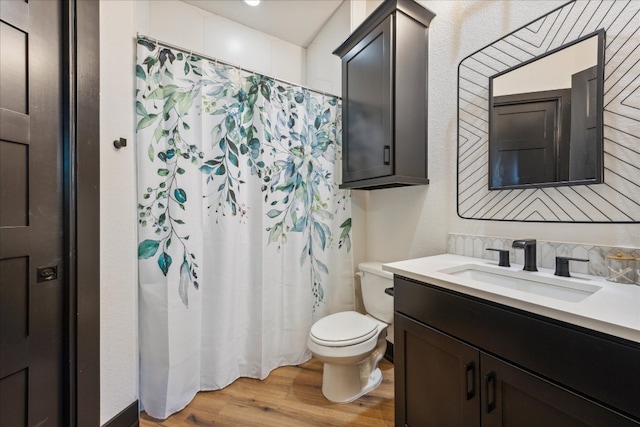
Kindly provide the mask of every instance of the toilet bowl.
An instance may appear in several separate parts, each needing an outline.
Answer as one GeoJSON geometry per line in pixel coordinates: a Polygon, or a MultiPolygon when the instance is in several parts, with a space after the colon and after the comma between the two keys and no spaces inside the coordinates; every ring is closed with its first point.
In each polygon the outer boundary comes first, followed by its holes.
{"type": "Polygon", "coordinates": [[[368,262],[359,265],[363,298],[366,314],[350,311],[335,313],[318,320],[311,328],[308,339],[308,348],[317,359],[324,363],[322,390],[324,396],[330,401],[342,403],[350,402],[376,388],[382,382],[382,374],[377,365],[385,354],[387,331],[393,319],[393,298],[383,291],[392,285],[392,274],[382,270],[380,262],[368,262]]]}

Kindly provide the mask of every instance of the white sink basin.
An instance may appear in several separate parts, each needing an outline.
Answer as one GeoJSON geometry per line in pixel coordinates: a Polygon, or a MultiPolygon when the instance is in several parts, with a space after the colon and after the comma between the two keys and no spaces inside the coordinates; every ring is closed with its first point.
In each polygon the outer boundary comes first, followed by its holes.
{"type": "Polygon", "coordinates": [[[495,267],[490,265],[474,264],[467,264],[440,270],[439,272],[466,278],[486,284],[493,285],[570,302],[580,302],[602,288],[583,279],[565,279],[555,276],[551,277],[520,270],[513,270],[503,267],[495,267]]]}

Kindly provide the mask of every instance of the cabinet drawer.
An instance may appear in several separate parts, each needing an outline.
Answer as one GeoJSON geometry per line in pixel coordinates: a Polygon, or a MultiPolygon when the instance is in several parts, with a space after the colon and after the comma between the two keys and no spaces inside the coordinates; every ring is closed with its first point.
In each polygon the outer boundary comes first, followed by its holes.
{"type": "Polygon", "coordinates": [[[565,323],[437,287],[395,276],[395,310],[434,328],[447,333],[484,351],[510,361],[518,366],[594,399],[640,420],[640,398],[637,391],[640,383],[640,345],[565,323]]]}

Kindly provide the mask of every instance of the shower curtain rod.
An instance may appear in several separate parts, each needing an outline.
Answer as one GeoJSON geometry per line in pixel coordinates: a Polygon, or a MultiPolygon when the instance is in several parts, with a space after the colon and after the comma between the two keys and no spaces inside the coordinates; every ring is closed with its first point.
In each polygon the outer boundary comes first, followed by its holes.
{"type": "Polygon", "coordinates": [[[144,39],[155,42],[157,44],[168,48],[180,50],[184,53],[188,53],[191,55],[196,55],[204,59],[232,67],[237,68],[241,71],[246,71],[253,74],[258,74],[282,83],[301,88],[325,96],[331,96],[340,99],[342,98],[340,96],[334,95],[328,93],[286,80],[265,74],[245,67],[212,57],[208,55],[204,54],[162,41],[155,38],[137,33],[137,39],[144,39]]]}

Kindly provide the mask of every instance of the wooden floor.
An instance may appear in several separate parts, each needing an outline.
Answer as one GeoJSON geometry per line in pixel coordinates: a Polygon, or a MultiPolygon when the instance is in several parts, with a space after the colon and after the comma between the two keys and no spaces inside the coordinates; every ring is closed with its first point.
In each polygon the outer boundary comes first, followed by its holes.
{"type": "Polygon", "coordinates": [[[192,402],[183,410],[164,420],[155,420],[142,412],[140,425],[144,427],[157,426],[216,426],[241,427],[258,426],[262,427],[343,426],[364,427],[393,426],[394,410],[394,392],[393,365],[384,359],[380,364],[383,375],[383,382],[377,389],[351,403],[345,404],[332,403],[325,399],[321,392],[322,372],[322,363],[313,359],[301,365],[277,368],[263,381],[245,378],[241,378],[222,390],[198,393],[192,402]]]}

